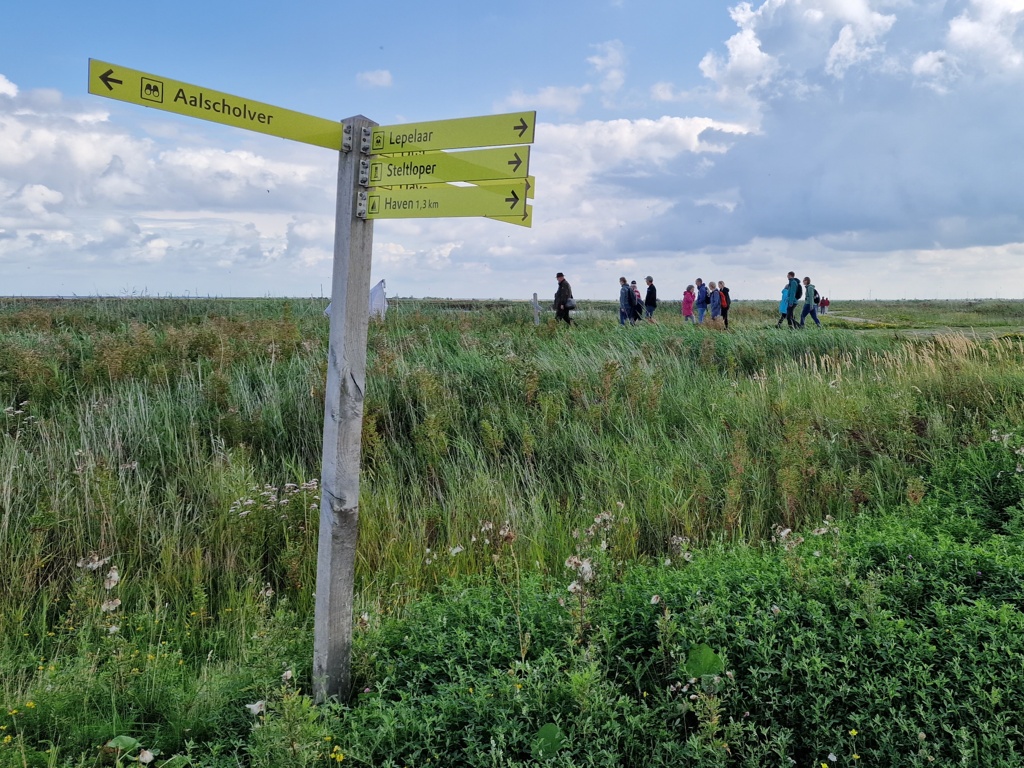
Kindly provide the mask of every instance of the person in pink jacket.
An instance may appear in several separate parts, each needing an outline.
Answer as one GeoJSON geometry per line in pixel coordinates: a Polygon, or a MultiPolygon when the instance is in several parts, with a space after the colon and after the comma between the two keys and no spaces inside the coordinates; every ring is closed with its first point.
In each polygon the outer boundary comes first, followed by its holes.
{"type": "Polygon", "coordinates": [[[695,322],[693,309],[696,296],[693,284],[687,286],[682,299],[682,314],[685,322],[695,322]]]}

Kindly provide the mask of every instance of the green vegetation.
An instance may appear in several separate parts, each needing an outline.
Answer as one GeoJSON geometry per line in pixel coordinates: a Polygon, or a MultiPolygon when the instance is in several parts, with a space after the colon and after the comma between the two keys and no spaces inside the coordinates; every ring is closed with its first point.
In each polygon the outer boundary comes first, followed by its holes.
{"type": "MultiPolygon", "coordinates": [[[[736,303],[730,333],[684,326],[667,310],[658,324],[619,329],[611,310],[594,303],[574,329],[534,324],[529,306],[400,302],[370,332],[358,573],[355,699],[318,708],[308,700],[327,329],[322,300],[98,300],[58,301],[0,300],[0,620],[0,766],[187,765],[791,765],[1024,765],[1020,701],[1024,699],[1024,344],[1017,334],[919,336],[844,330],[774,331],[771,305],[736,303]]],[[[1016,327],[1024,304],[992,302],[989,327],[1016,327]]],[[[931,308],[919,325],[948,324],[949,312],[931,308]]],[[[859,306],[850,315],[894,323],[859,306]]]]}

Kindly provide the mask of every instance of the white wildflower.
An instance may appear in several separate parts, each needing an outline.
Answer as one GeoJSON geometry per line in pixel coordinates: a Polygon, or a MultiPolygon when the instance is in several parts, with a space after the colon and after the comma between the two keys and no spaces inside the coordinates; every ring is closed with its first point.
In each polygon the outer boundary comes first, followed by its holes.
{"type": "Polygon", "coordinates": [[[118,568],[112,565],[104,581],[104,588],[108,591],[117,586],[120,580],[118,568]]]}
{"type": "Polygon", "coordinates": [[[142,764],[148,764],[152,762],[155,758],[154,753],[146,749],[140,751],[138,756],[137,761],[142,764]]]}
{"type": "Polygon", "coordinates": [[[656,605],[660,603],[661,599],[660,595],[656,594],[651,597],[650,602],[652,605],[656,605]]]}
{"type": "Polygon", "coordinates": [[[243,705],[248,709],[252,715],[257,715],[265,712],[265,700],[260,700],[254,703],[250,704],[243,705]]]}
{"type": "Polygon", "coordinates": [[[287,669],[282,675],[281,677],[281,681],[286,683],[292,680],[293,676],[293,673],[291,669],[287,669]]]}
{"type": "Polygon", "coordinates": [[[88,556],[80,559],[77,562],[77,567],[92,571],[96,571],[108,563],[112,556],[100,559],[94,552],[88,556]]]}
{"type": "Polygon", "coordinates": [[[450,556],[454,556],[464,551],[464,547],[460,546],[457,546],[450,548],[450,556]]]}
{"type": "Polygon", "coordinates": [[[582,592],[583,588],[577,581],[573,581],[567,588],[570,593],[575,594],[582,592]]]}

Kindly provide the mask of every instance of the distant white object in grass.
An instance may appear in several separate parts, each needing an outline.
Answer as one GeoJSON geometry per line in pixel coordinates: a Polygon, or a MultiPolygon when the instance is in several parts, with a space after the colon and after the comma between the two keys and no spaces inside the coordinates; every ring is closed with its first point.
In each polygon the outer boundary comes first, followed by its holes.
{"type": "Polygon", "coordinates": [[[100,559],[94,552],[88,556],[80,559],[77,562],[77,567],[92,571],[96,571],[107,563],[108,563],[112,556],[100,559]]]}
{"type": "MultiPolygon", "coordinates": [[[[370,290],[369,311],[369,316],[383,320],[385,316],[388,306],[386,295],[386,285],[385,280],[381,280],[370,290]]],[[[324,315],[330,318],[333,301],[324,309],[324,315]]]]}
{"type": "Polygon", "coordinates": [[[119,584],[120,578],[117,566],[111,566],[104,582],[104,588],[109,591],[119,584]]]}
{"type": "Polygon", "coordinates": [[[253,715],[257,715],[265,712],[265,700],[260,700],[254,703],[244,705],[253,715]]]}

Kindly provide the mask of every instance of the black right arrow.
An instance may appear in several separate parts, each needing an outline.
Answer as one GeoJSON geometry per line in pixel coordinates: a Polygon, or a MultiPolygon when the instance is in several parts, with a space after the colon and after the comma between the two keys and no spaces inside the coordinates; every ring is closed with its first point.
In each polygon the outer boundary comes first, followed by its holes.
{"type": "Polygon", "coordinates": [[[528,129],[529,127],[524,118],[521,117],[519,124],[513,126],[513,130],[518,131],[520,137],[522,137],[528,129]]]}
{"type": "Polygon", "coordinates": [[[513,173],[518,171],[522,163],[522,161],[517,151],[514,155],[515,160],[511,160],[506,163],[513,167],[513,173]]]}
{"type": "Polygon", "coordinates": [[[111,83],[122,85],[124,81],[111,77],[114,69],[108,69],[106,72],[99,76],[99,78],[109,90],[113,90],[113,86],[111,83]]]}
{"type": "Polygon", "coordinates": [[[515,190],[511,190],[511,197],[506,197],[504,201],[511,202],[510,209],[514,209],[518,203],[520,199],[515,190]]]}

